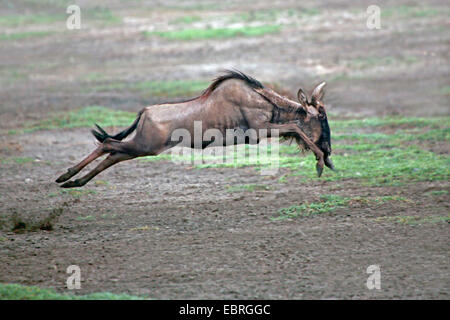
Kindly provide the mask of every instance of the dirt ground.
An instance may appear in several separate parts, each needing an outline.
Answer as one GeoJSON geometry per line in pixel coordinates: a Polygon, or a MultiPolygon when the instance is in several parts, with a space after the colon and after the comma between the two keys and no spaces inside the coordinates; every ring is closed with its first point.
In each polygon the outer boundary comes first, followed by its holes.
{"type": "MultiPolygon", "coordinates": [[[[407,117],[449,116],[449,15],[405,14],[401,10],[382,18],[380,31],[366,28],[366,7],[374,1],[352,5],[353,1],[301,1],[261,1],[253,2],[231,1],[224,5],[211,2],[161,1],[159,5],[137,2],[111,1],[110,10],[124,19],[120,24],[102,24],[93,22],[85,29],[52,34],[48,36],[0,43],[1,84],[0,89],[0,156],[33,159],[22,163],[6,161],[0,165],[0,282],[50,287],[65,293],[68,265],[80,265],[82,278],[80,294],[103,291],[141,295],[161,299],[448,299],[450,290],[449,263],[449,223],[413,225],[373,220],[383,216],[424,216],[432,212],[449,214],[448,196],[426,197],[425,192],[450,188],[448,181],[416,182],[400,186],[364,186],[351,179],[334,182],[315,180],[309,183],[291,176],[283,183],[278,179],[287,172],[282,168],[276,176],[262,176],[252,167],[198,169],[165,161],[129,161],[113,167],[77,193],[61,192],[54,179],[93,149],[94,141],[87,128],[49,130],[12,134],[6,132],[80,106],[97,105],[134,112],[147,105],[164,101],[166,97],[149,97],[134,91],[93,90],[92,86],[113,81],[211,80],[224,68],[233,67],[293,92],[301,85],[310,90],[320,79],[328,82],[326,101],[330,114],[341,118],[352,117],[398,115],[407,117]],[[174,27],[171,21],[182,16],[197,16],[220,25],[223,16],[258,10],[286,10],[291,9],[317,8],[318,14],[300,18],[295,24],[283,15],[277,23],[285,23],[279,33],[253,37],[175,41],[157,37],[142,37],[142,30],[168,30],[174,27]],[[337,194],[345,196],[406,196],[415,202],[388,202],[366,207],[338,208],[331,212],[300,219],[271,220],[280,208],[317,199],[323,194],[337,194]],[[52,213],[56,215],[51,229],[12,233],[10,225],[16,215],[35,221],[52,213]],[[368,290],[366,268],[371,265],[381,265],[381,290],[368,290]],[[270,189],[229,192],[229,187],[244,184],[271,185],[270,189]]],[[[24,14],[27,10],[51,13],[62,9],[50,1],[5,1],[0,9],[5,14],[24,14]]],[[[410,1],[384,1],[379,4],[382,9],[416,4],[410,1]]],[[[66,21],[22,28],[59,30],[66,21]]],[[[449,10],[444,1],[426,1],[425,7],[449,10]]],[[[81,5],[93,7],[96,1],[77,1],[81,5]]]]}

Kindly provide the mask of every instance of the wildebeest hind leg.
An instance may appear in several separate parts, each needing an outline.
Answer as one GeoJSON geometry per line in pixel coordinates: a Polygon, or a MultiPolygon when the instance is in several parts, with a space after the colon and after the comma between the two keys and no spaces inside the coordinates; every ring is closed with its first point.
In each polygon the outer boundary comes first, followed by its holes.
{"type": "Polygon", "coordinates": [[[97,175],[104,170],[117,163],[123,161],[132,159],[137,156],[130,155],[125,153],[114,153],[111,154],[94,168],[94,169],[87,174],[81,178],[73,181],[69,181],[60,186],[66,188],[79,187],[84,185],[97,175]]]}
{"type": "Polygon", "coordinates": [[[65,182],[78,173],[86,166],[93,161],[106,153],[103,149],[102,146],[100,146],[96,149],[88,156],[79,163],[76,165],[68,169],[66,173],[61,175],[56,181],[58,183],[65,182]]]}

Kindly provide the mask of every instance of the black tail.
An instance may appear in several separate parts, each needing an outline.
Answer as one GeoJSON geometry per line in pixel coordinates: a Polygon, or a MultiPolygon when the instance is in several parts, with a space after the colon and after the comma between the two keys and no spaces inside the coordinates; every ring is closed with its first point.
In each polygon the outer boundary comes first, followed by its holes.
{"type": "Polygon", "coordinates": [[[97,140],[102,143],[108,138],[121,141],[125,138],[135,130],[142,114],[144,110],[141,110],[138,114],[138,116],[130,127],[124,130],[113,136],[111,136],[98,125],[96,123],[95,125],[98,131],[94,130],[91,130],[92,133],[97,140]]]}

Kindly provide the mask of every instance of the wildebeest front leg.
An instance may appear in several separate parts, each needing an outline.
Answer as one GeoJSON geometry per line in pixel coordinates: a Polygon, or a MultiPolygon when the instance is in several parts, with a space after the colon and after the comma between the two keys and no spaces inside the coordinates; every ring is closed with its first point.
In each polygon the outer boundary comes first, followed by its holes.
{"type": "Polygon", "coordinates": [[[113,153],[115,154],[110,154],[107,158],[97,165],[98,166],[81,178],[73,181],[69,181],[60,186],[64,188],[80,187],[84,185],[97,175],[104,170],[117,163],[123,161],[135,158],[135,156],[123,153],[113,153]]]}
{"type": "Polygon", "coordinates": [[[316,168],[318,175],[318,177],[320,177],[323,171],[324,165],[324,155],[322,151],[315,145],[313,141],[311,141],[308,137],[301,129],[297,127],[298,131],[296,131],[300,136],[302,139],[314,153],[316,156],[317,163],[316,164],[316,168]]]}
{"type": "Polygon", "coordinates": [[[316,168],[319,178],[323,172],[324,164],[324,154],[308,136],[299,128],[297,124],[293,123],[283,124],[273,124],[271,123],[268,129],[278,129],[280,136],[287,133],[297,133],[300,137],[306,144],[315,155],[317,161],[316,168]]]}

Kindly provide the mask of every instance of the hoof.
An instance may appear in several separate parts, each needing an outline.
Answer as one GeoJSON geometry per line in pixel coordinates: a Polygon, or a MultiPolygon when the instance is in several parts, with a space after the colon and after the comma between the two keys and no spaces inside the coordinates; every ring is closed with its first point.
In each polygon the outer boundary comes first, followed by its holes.
{"type": "Polygon", "coordinates": [[[329,168],[334,171],[335,169],[335,168],[333,164],[331,159],[327,157],[325,160],[325,165],[329,168]]]}
{"type": "Polygon", "coordinates": [[[61,185],[60,186],[60,187],[65,188],[70,188],[82,186],[78,181],[79,180],[74,180],[76,181],[69,181],[61,185]]]}
{"type": "Polygon", "coordinates": [[[57,179],[56,178],[55,182],[58,183],[64,182],[70,179],[74,174],[73,170],[68,169],[66,173],[62,175],[57,179]]]}
{"type": "Polygon", "coordinates": [[[323,164],[321,164],[317,163],[316,166],[317,173],[319,178],[321,177],[323,170],[323,164]]]}

